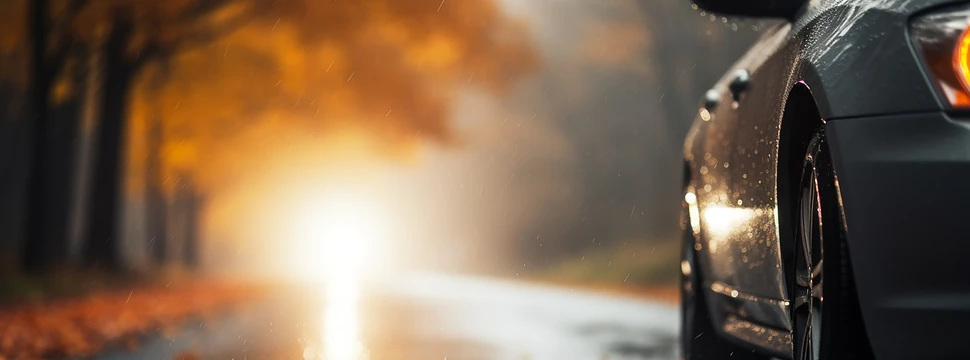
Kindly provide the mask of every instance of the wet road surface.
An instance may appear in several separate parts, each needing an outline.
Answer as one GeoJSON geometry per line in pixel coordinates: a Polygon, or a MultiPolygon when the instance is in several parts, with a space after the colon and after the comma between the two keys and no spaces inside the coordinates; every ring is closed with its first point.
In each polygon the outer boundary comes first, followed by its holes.
{"type": "Polygon", "coordinates": [[[145,339],[133,350],[115,349],[95,358],[103,360],[202,358],[207,359],[325,359],[330,360],[493,359],[536,360],[675,359],[678,319],[676,307],[662,303],[576,291],[568,289],[488,279],[438,275],[414,275],[389,283],[360,286],[353,284],[294,286],[273,294],[265,301],[215,319],[193,321],[179,330],[145,339]]]}

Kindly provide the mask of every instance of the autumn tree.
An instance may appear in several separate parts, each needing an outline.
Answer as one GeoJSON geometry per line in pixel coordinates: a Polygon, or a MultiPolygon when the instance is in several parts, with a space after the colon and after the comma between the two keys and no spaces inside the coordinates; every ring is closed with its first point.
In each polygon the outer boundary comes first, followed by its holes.
{"type": "MultiPolygon", "coordinates": [[[[449,102],[458,86],[474,86],[491,91],[506,89],[514,78],[529,71],[535,63],[520,25],[508,20],[493,1],[477,0],[434,5],[418,1],[379,0],[354,2],[324,2],[305,0],[64,1],[65,17],[54,22],[48,17],[32,22],[50,34],[53,22],[71,30],[56,42],[83,48],[91,56],[96,55],[101,66],[97,106],[99,115],[93,185],[82,259],[90,266],[112,269],[120,268],[118,224],[124,142],[132,116],[133,95],[159,62],[172,62],[173,71],[165,82],[168,89],[180,88],[175,95],[159,95],[159,102],[177,96],[176,105],[159,107],[193,114],[166,117],[165,143],[192,141],[184,147],[222,151],[257,122],[273,118],[305,124],[305,128],[324,131],[350,128],[383,139],[389,149],[420,138],[451,139],[448,117],[449,102]]],[[[206,178],[219,179],[213,170],[204,171],[197,160],[186,164],[205,190],[206,178]]],[[[61,48],[43,44],[31,48],[48,49],[36,59],[60,59],[61,48]]],[[[180,168],[182,156],[168,156],[165,167],[180,168]]],[[[49,123],[37,122],[37,130],[50,129],[49,123]]],[[[51,72],[38,70],[36,76],[50,76],[51,72]]]]}
{"type": "Polygon", "coordinates": [[[22,264],[29,271],[38,271],[53,267],[60,267],[66,264],[68,244],[67,239],[70,201],[73,184],[73,151],[71,147],[79,122],[80,107],[77,83],[83,74],[81,70],[85,49],[77,42],[70,26],[87,4],[87,0],[38,0],[27,2],[26,23],[27,46],[29,50],[27,92],[27,117],[31,125],[31,148],[27,182],[26,215],[22,264]]]}
{"type": "Polygon", "coordinates": [[[215,1],[121,1],[111,2],[100,9],[92,10],[91,21],[108,23],[109,29],[99,49],[105,69],[100,103],[101,121],[99,128],[93,191],[89,225],[83,255],[85,264],[114,270],[121,266],[117,234],[120,175],[120,166],[123,155],[122,141],[126,131],[126,124],[132,87],[141,70],[154,61],[171,56],[184,48],[207,43],[246,22],[253,13],[255,3],[215,1]]]}
{"type": "Polygon", "coordinates": [[[26,0],[0,2],[0,199],[4,199],[0,204],[0,265],[0,274],[16,271],[21,259],[20,235],[22,231],[20,224],[24,211],[24,190],[26,178],[27,159],[24,155],[27,151],[29,134],[23,112],[27,78],[26,79],[27,46],[25,36],[26,0]]]}
{"type": "Polygon", "coordinates": [[[26,2],[26,37],[29,51],[27,91],[29,121],[32,125],[31,159],[28,174],[26,224],[22,263],[27,270],[38,271],[64,265],[68,248],[67,223],[73,176],[73,143],[82,110],[78,100],[70,103],[74,106],[55,109],[55,102],[68,95],[77,100],[87,59],[96,54],[103,68],[97,107],[101,112],[98,135],[96,168],[84,257],[87,264],[109,268],[118,267],[114,234],[117,216],[118,167],[130,89],[135,77],[146,64],[179,51],[182,46],[209,41],[234,28],[250,17],[241,13],[255,9],[259,2],[201,1],[138,1],[39,0],[26,2]]]}
{"type": "Polygon", "coordinates": [[[448,143],[458,143],[451,124],[451,106],[464,87],[495,94],[508,90],[514,82],[535,69],[537,62],[524,26],[505,17],[495,2],[482,0],[447,3],[438,8],[419,1],[382,0],[362,2],[280,2],[266,14],[208,46],[181,52],[171,59],[171,77],[162,95],[136,102],[136,117],[154,107],[151,103],[162,102],[165,113],[163,164],[171,187],[180,188],[179,177],[189,174],[200,190],[213,197],[217,205],[227,186],[237,179],[272,168],[281,151],[302,141],[326,141],[328,134],[353,133],[369,138],[383,155],[394,155],[424,139],[448,143]]]}

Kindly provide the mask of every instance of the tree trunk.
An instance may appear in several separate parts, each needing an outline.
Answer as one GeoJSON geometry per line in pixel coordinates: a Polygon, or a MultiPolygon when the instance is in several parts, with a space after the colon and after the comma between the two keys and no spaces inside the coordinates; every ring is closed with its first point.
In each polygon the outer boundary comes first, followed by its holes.
{"type": "Polygon", "coordinates": [[[167,225],[167,201],[162,184],[161,162],[159,152],[162,137],[160,124],[153,124],[149,132],[148,154],[147,193],[147,222],[149,242],[149,251],[154,262],[158,265],[165,265],[169,260],[169,247],[167,225]]]}
{"type": "Polygon", "coordinates": [[[32,123],[25,117],[26,103],[26,90],[14,83],[0,82],[0,97],[7,100],[2,102],[0,116],[0,200],[0,236],[0,277],[15,274],[21,271],[24,249],[23,234],[26,229],[24,225],[28,170],[30,165],[29,157],[22,155],[30,153],[30,134],[32,123]]]}
{"type": "Polygon", "coordinates": [[[90,222],[83,255],[86,265],[109,270],[120,270],[122,264],[120,242],[118,238],[119,209],[121,190],[121,178],[120,165],[124,155],[122,141],[126,131],[126,117],[129,104],[128,99],[132,84],[135,67],[126,57],[126,51],[131,35],[132,25],[129,19],[116,15],[114,25],[104,45],[104,77],[101,109],[103,117],[98,132],[98,140],[94,173],[94,188],[91,200],[90,222]]]}
{"type": "Polygon", "coordinates": [[[196,269],[200,261],[200,219],[203,200],[189,175],[181,175],[175,185],[177,189],[175,192],[171,207],[170,219],[171,223],[172,244],[179,250],[173,254],[173,258],[178,259],[186,269],[196,269]]]}
{"type": "Polygon", "coordinates": [[[183,256],[183,263],[185,267],[191,270],[197,269],[199,265],[200,245],[200,221],[202,202],[201,196],[194,187],[190,186],[184,190],[188,190],[186,195],[187,197],[186,232],[184,240],[184,246],[182,250],[183,256]]]}
{"type": "Polygon", "coordinates": [[[49,101],[54,79],[53,68],[47,61],[48,38],[51,27],[49,16],[49,3],[45,0],[29,1],[28,32],[30,39],[29,81],[28,98],[28,113],[32,123],[32,151],[28,176],[27,204],[22,265],[29,272],[39,272],[62,263],[67,249],[58,246],[48,231],[48,224],[53,218],[51,211],[53,196],[47,189],[52,177],[49,171],[51,168],[47,162],[49,158],[49,130],[50,126],[49,101]]]}
{"type": "Polygon", "coordinates": [[[69,242],[69,261],[77,263],[81,258],[81,250],[86,235],[89,205],[89,200],[91,196],[91,174],[94,161],[93,152],[96,141],[94,133],[99,121],[99,102],[101,94],[101,83],[103,71],[100,69],[101,43],[93,43],[90,48],[90,56],[86,60],[84,64],[85,69],[84,74],[83,119],[80,123],[79,138],[75,147],[74,195],[72,201],[69,242]]]}
{"type": "MultiPolygon", "coordinates": [[[[156,103],[153,113],[149,119],[149,124],[147,144],[147,160],[148,170],[146,176],[147,198],[147,220],[149,252],[157,265],[165,265],[170,259],[169,249],[170,245],[168,239],[167,201],[163,186],[163,177],[160,152],[164,142],[164,126],[161,105],[156,103]]],[[[165,64],[161,64],[159,71],[155,73],[152,83],[152,91],[156,98],[160,89],[164,84],[164,79],[167,75],[165,64]]]]}
{"type": "MultiPolygon", "coordinates": [[[[78,87],[73,97],[59,104],[53,106],[52,111],[48,115],[51,120],[50,127],[48,131],[48,156],[47,165],[48,183],[44,185],[48,197],[47,212],[46,235],[49,248],[48,252],[52,258],[51,266],[56,267],[66,266],[69,258],[70,240],[69,231],[73,198],[76,160],[75,151],[79,136],[79,125],[83,111],[83,90],[78,87]]],[[[73,72],[72,79],[77,84],[82,82],[80,72],[73,72]]]]}

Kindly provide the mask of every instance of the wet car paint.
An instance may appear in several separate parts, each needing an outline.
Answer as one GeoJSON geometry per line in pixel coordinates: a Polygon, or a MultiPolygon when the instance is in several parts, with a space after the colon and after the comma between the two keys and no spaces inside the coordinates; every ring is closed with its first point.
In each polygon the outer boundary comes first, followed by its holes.
{"type": "MultiPolygon", "coordinates": [[[[702,103],[717,105],[712,108],[701,107],[686,140],[684,154],[689,179],[688,190],[696,195],[698,258],[706,272],[702,275],[712,300],[709,304],[718,328],[728,335],[780,357],[791,357],[790,323],[782,260],[782,242],[788,238],[781,232],[778,191],[782,128],[786,102],[793,89],[801,87],[817,105],[822,120],[832,122],[872,115],[939,111],[943,108],[923,72],[908,36],[909,19],[919,11],[960,2],[931,0],[867,1],[843,1],[813,1],[797,21],[778,25],[766,31],[762,38],[714,87],[702,103]],[[749,83],[736,102],[731,87],[741,70],[750,75],[749,83]]],[[[866,302],[866,286],[860,285],[860,298],[866,302]]],[[[864,312],[866,321],[875,314],[864,312]]]]}

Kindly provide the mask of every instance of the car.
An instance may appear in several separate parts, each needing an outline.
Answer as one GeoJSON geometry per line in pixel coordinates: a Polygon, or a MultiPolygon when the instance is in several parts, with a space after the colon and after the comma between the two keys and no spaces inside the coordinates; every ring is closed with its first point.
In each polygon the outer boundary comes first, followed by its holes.
{"type": "Polygon", "coordinates": [[[778,19],[740,60],[704,95],[684,145],[682,228],[682,356],[686,359],[954,359],[970,357],[970,238],[970,192],[964,184],[970,177],[970,1],[939,0],[695,0],[702,15],[720,18],[758,17],[778,19]]]}

